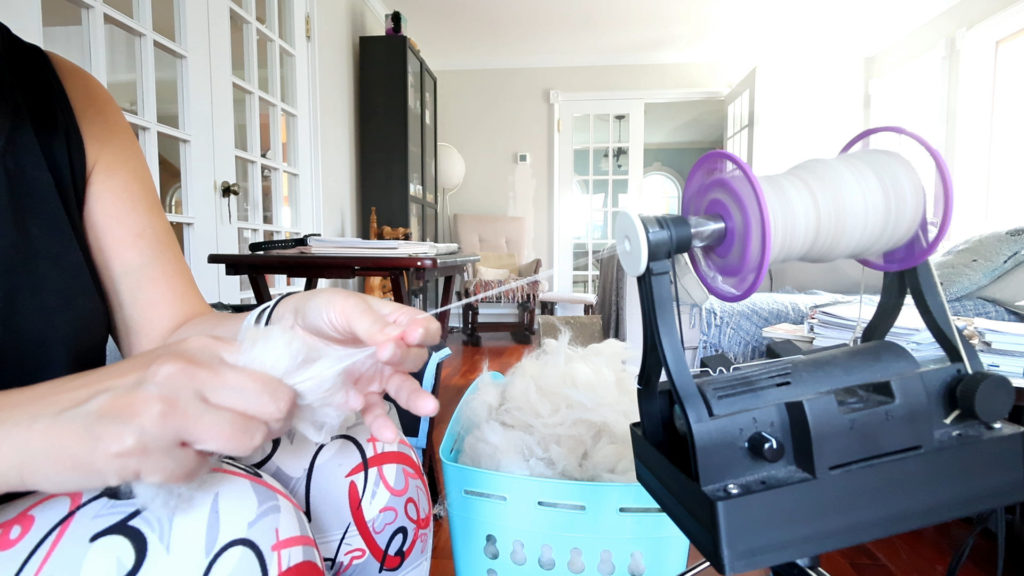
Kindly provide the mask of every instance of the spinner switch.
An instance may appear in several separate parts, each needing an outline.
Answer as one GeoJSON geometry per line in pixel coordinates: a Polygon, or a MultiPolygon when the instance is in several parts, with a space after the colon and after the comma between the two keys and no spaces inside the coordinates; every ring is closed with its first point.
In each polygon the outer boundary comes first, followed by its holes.
{"type": "Polygon", "coordinates": [[[763,431],[756,431],[747,440],[746,445],[749,451],[757,457],[771,463],[777,462],[782,459],[785,453],[784,445],[773,436],[763,431]]]}

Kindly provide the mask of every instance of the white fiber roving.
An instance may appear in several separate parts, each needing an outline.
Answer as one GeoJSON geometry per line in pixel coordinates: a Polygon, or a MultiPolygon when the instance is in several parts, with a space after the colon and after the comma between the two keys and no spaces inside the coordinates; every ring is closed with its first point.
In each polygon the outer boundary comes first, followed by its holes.
{"type": "MultiPolygon", "coordinates": [[[[298,330],[275,326],[255,326],[247,329],[240,337],[241,348],[236,363],[241,366],[265,372],[281,379],[297,391],[297,408],[293,416],[292,429],[317,443],[327,442],[332,435],[350,427],[358,418],[357,407],[362,404],[361,399],[350,396],[351,388],[347,382],[346,371],[374,361],[372,347],[348,348],[329,344],[298,330]]],[[[198,484],[205,480],[202,475],[190,483],[180,484],[151,484],[143,482],[132,482],[132,493],[142,508],[171,513],[176,507],[187,505],[198,484]]],[[[218,455],[211,455],[210,469],[219,461],[218,455]]]]}
{"type": "Polygon", "coordinates": [[[364,361],[373,361],[373,347],[349,348],[329,344],[298,330],[275,326],[252,327],[242,335],[238,364],[276,376],[294,388],[297,393],[297,408],[292,424],[295,430],[317,443],[327,442],[330,437],[354,423],[361,400],[350,395],[351,388],[346,381],[346,370],[364,361]]]}
{"type": "Polygon", "coordinates": [[[459,458],[461,464],[494,471],[539,477],[602,482],[636,482],[628,426],[638,420],[636,375],[625,367],[628,351],[624,342],[611,339],[582,348],[570,345],[568,335],[564,334],[557,340],[547,339],[510,371],[504,381],[482,377],[476,384],[475,393],[465,398],[460,409],[465,437],[459,458]]]}

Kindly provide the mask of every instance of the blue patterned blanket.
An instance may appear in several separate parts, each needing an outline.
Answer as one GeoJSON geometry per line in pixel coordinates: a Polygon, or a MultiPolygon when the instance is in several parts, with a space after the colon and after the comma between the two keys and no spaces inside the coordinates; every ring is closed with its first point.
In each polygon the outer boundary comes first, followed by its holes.
{"type": "MultiPolygon", "coordinates": [[[[762,329],[780,323],[802,324],[806,319],[811,308],[837,302],[853,300],[859,297],[816,291],[801,293],[756,293],[742,302],[728,303],[713,298],[701,307],[701,336],[698,346],[698,356],[703,357],[723,352],[735,362],[745,362],[764,357],[766,345],[761,333],[762,329]]],[[[956,316],[984,318],[1005,321],[1022,322],[1022,317],[998,305],[976,298],[960,298],[948,303],[952,315],[956,316]]]]}

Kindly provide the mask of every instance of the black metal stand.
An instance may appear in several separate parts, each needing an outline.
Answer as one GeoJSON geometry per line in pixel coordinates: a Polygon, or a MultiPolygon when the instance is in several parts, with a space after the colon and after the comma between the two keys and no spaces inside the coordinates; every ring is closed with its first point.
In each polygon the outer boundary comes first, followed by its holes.
{"type": "MultiPolygon", "coordinates": [[[[818,565],[817,557],[805,565],[800,562],[793,562],[773,567],[770,572],[772,576],[829,576],[829,574],[818,565]]],[[[703,559],[678,576],[694,576],[713,566],[707,559],[703,559]]]]}
{"type": "MultiPolygon", "coordinates": [[[[984,371],[974,349],[965,343],[949,316],[942,290],[928,261],[910,270],[885,273],[881,300],[858,345],[826,348],[694,379],[685,360],[684,345],[675,323],[673,256],[690,251],[689,221],[679,216],[641,216],[648,249],[647,267],[638,278],[643,325],[644,349],[638,381],[640,421],[630,427],[638,480],[719,573],[730,574],[771,566],[772,575],[824,575],[815,558],[819,554],[1024,501],[1024,428],[1005,421],[1013,402],[1014,390],[1006,378],[984,371]],[[884,340],[899,315],[908,292],[949,364],[924,367],[900,345],[884,340]]],[[[699,563],[684,574],[694,574],[705,568],[699,563]]]]}
{"type": "Polygon", "coordinates": [[[800,560],[772,567],[770,572],[772,576],[830,576],[820,566],[818,556],[806,559],[800,560]]]}

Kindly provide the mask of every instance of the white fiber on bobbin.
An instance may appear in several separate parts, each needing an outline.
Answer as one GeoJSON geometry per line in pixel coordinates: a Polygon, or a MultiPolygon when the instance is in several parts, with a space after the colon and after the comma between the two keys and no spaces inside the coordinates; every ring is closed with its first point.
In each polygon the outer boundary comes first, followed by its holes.
{"type": "Polygon", "coordinates": [[[842,155],[834,159],[806,161],[781,174],[758,178],[768,207],[772,243],[770,258],[772,263],[794,260],[825,262],[846,258],[874,257],[903,244],[922,228],[925,217],[925,197],[923,185],[914,167],[902,156],[891,151],[866,149],[842,155]]]}

